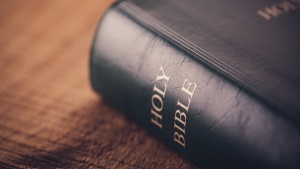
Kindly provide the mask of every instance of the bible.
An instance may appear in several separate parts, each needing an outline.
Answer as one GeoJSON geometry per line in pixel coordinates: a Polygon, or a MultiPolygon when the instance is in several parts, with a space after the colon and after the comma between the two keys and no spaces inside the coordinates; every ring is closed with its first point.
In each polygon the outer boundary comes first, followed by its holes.
{"type": "Polygon", "coordinates": [[[300,168],[300,64],[300,35],[299,31],[300,1],[294,0],[273,1],[265,0],[246,1],[230,0],[225,1],[219,0],[204,1],[200,0],[128,0],[115,3],[106,13],[101,20],[97,29],[91,53],[90,71],[91,75],[91,82],[94,89],[113,105],[121,110],[129,117],[133,119],[156,137],[203,168],[300,168]]]}

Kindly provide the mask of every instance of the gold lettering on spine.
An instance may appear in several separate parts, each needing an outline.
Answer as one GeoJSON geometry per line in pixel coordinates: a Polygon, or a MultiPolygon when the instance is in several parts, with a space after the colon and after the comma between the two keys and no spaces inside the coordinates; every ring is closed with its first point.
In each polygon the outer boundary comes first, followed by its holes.
{"type": "Polygon", "coordinates": [[[185,79],[183,84],[181,90],[186,96],[187,94],[187,101],[185,101],[186,104],[178,99],[177,104],[177,110],[175,111],[174,120],[174,142],[178,143],[180,145],[185,148],[186,145],[185,140],[185,130],[187,119],[187,118],[186,114],[188,113],[192,97],[194,93],[197,86],[196,83],[192,83],[187,80],[189,79],[185,79]]]}
{"type": "Polygon", "coordinates": [[[174,132],[174,141],[181,145],[181,146],[185,147],[185,139],[183,135],[179,134],[176,132],[174,132]]]}
{"type": "Polygon", "coordinates": [[[185,79],[183,86],[182,85],[181,91],[183,91],[187,93],[189,96],[190,94],[191,99],[192,97],[192,96],[194,92],[196,87],[196,83],[195,82],[193,86],[190,82],[189,83],[188,80],[189,79],[185,79]],[[185,87],[186,85],[186,83],[187,81],[188,83],[187,87],[185,87]],[[193,91],[189,91],[190,87],[193,89],[191,90],[193,91]],[[190,86],[192,85],[192,87],[190,86]]]}
{"type": "Polygon", "coordinates": [[[257,13],[259,15],[265,19],[266,20],[270,20],[271,18],[272,17],[263,11],[262,10],[258,10],[257,13]]]}
{"type": "Polygon", "coordinates": [[[298,9],[300,6],[300,1],[298,0],[291,1],[285,0],[284,1],[272,4],[272,5],[263,9],[257,10],[257,14],[266,20],[271,20],[271,19],[287,13],[294,10],[298,9]]]}
{"type": "Polygon", "coordinates": [[[151,102],[151,107],[152,105],[151,112],[151,123],[155,124],[157,126],[161,129],[163,128],[162,123],[163,115],[162,117],[163,103],[163,99],[165,96],[166,91],[167,87],[167,83],[169,82],[170,76],[167,76],[161,65],[160,69],[161,73],[157,75],[156,79],[156,83],[153,88],[153,90],[154,94],[152,95],[151,102]],[[164,86],[163,89],[160,89],[156,84],[158,83],[163,83],[164,86]]]}
{"type": "Polygon", "coordinates": [[[163,91],[157,88],[155,84],[153,90],[153,91],[157,92],[163,96],[164,97],[166,91],[167,85],[165,82],[164,85],[165,90],[163,91]]]}
{"type": "Polygon", "coordinates": [[[165,74],[163,69],[161,65],[160,69],[162,73],[162,75],[158,75],[156,79],[156,81],[163,80],[167,80],[168,83],[170,76],[166,76],[166,74],[165,74]]]}
{"type": "Polygon", "coordinates": [[[159,114],[152,109],[151,110],[151,114],[153,115],[151,119],[151,122],[156,125],[160,128],[162,128],[162,122],[161,124],[162,119],[162,115],[160,114],[159,114]]]}
{"type": "Polygon", "coordinates": [[[178,125],[175,123],[176,121],[183,125],[185,127],[186,123],[186,116],[185,112],[181,112],[178,110],[176,110],[175,114],[175,118],[174,127],[175,128],[179,130],[183,133],[185,134],[185,129],[186,128],[182,128],[178,125]]]}
{"type": "Polygon", "coordinates": [[[177,106],[179,106],[183,108],[187,111],[188,111],[191,100],[192,99],[188,98],[188,105],[187,106],[183,105],[178,99],[177,106]]]}
{"type": "Polygon", "coordinates": [[[163,107],[163,103],[162,99],[158,94],[154,94],[152,97],[152,106],[155,110],[156,111],[158,112],[162,111],[163,107]],[[155,99],[158,100],[160,105],[157,106],[157,104],[155,104],[155,99]]]}

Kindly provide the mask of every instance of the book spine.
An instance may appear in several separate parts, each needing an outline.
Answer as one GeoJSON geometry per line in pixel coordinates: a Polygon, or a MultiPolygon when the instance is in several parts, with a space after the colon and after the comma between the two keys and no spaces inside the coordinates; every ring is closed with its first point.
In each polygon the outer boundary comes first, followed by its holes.
{"type": "Polygon", "coordinates": [[[115,6],[108,11],[99,25],[91,53],[91,80],[94,89],[113,105],[117,107],[154,135],[199,165],[210,168],[296,168],[300,166],[298,159],[300,155],[300,136],[298,128],[283,117],[273,112],[272,108],[267,107],[253,96],[217,72],[206,66],[196,59],[154,33],[135,22],[126,14],[115,6]]]}

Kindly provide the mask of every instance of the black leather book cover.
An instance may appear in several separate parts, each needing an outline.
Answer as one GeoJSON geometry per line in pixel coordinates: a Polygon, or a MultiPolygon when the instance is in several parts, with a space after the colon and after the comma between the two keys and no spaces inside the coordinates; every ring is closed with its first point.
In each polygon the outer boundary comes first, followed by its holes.
{"type": "Polygon", "coordinates": [[[167,144],[173,147],[196,163],[207,168],[300,168],[300,132],[299,128],[300,118],[300,35],[299,31],[300,21],[300,1],[282,1],[260,0],[248,1],[228,0],[224,1],[220,0],[203,1],[199,0],[133,0],[118,2],[110,9],[100,23],[97,32],[91,54],[91,78],[94,89],[114,105],[118,107],[167,144]]]}

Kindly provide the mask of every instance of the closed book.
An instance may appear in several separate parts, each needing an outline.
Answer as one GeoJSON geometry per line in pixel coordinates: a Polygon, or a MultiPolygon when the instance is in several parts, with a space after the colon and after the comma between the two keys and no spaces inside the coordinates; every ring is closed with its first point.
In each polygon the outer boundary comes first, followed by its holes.
{"type": "Polygon", "coordinates": [[[91,61],[90,65],[91,79],[94,90],[98,92],[107,100],[137,122],[155,136],[203,168],[300,168],[300,51],[300,35],[299,30],[300,22],[300,1],[294,0],[273,1],[267,0],[240,1],[236,0],[212,0],[208,1],[198,0],[128,0],[115,3],[106,13],[99,24],[91,52],[91,61]]]}

